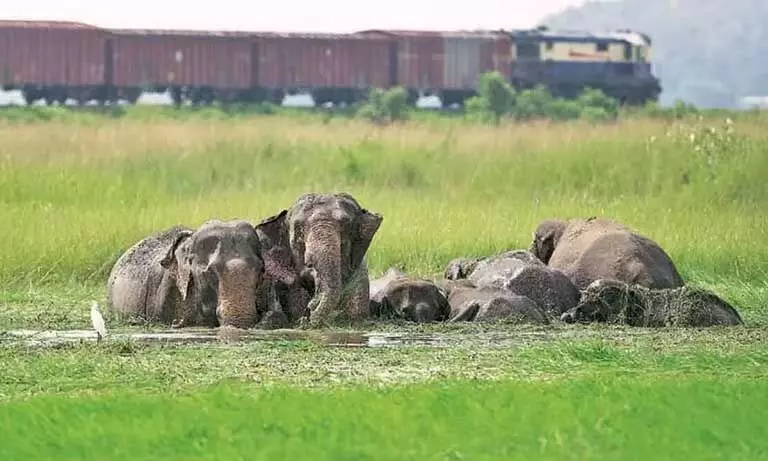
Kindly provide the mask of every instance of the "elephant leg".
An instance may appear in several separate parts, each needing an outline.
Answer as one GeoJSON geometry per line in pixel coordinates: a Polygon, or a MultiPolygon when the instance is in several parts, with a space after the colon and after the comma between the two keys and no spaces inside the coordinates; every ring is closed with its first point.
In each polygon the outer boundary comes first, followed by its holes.
{"type": "Polygon", "coordinates": [[[312,297],[311,294],[301,287],[294,285],[287,288],[283,310],[287,316],[290,323],[298,323],[309,316],[309,303],[312,297]]]}
{"type": "Polygon", "coordinates": [[[279,329],[288,327],[289,323],[287,316],[281,311],[275,310],[271,310],[266,312],[262,318],[259,323],[259,328],[268,330],[279,329]]]}
{"type": "Polygon", "coordinates": [[[371,316],[370,283],[367,266],[363,262],[346,286],[349,293],[344,302],[342,311],[346,313],[351,323],[359,323],[369,319],[371,316]]]}

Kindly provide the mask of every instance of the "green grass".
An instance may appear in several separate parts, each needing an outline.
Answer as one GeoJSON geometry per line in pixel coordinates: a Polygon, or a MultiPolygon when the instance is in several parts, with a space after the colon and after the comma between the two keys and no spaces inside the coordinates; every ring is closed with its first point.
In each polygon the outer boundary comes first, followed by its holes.
{"type": "Polygon", "coordinates": [[[495,383],[461,382],[442,385],[420,385],[381,390],[362,388],[319,393],[287,389],[257,391],[241,386],[221,386],[202,392],[180,395],[140,395],[124,393],[74,401],[56,396],[9,406],[0,412],[0,423],[6,428],[0,454],[5,460],[46,456],[55,459],[166,459],[175,460],[252,459],[375,460],[552,459],[761,459],[768,451],[761,407],[768,404],[768,385],[763,381],[702,380],[690,382],[653,378],[646,381],[592,379],[562,383],[495,383]],[[29,430],[40,431],[42,437],[30,437],[29,430]],[[752,428],[751,438],[741,428],[752,428]]]}
{"type": "MultiPolygon", "coordinates": [[[[121,252],[147,234],[174,224],[196,225],[213,217],[259,220],[288,207],[300,192],[346,190],[385,218],[367,256],[374,275],[393,265],[424,276],[438,276],[451,258],[527,247],[533,227],[544,218],[601,215],[617,218],[657,241],[668,251],[689,283],[707,286],[733,302],[747,322],[745,327],[704,329],[647,329],[591,326],[508,327],[496,325],[368,325],[363,329],[425,334],[441,338],[437,344],[363,348],[327,346],[322,332],[239,343],[216,342],[180,344],[111,338],[100,345],[87,341],[44,347],[25,344],[0,332],[0,459],[50,458],[63,459],[299,459],[682,459],[763,459],[767,448],[763,420],[768,362],[768,245],[768,138],[759,119],[739,118],[731,128],[714,118],[669,122],[640,119],[599,126],[585,123],[506,125],[496,129],[449,119],[426,119],[383,129],[337,117],[173,115],[138,111],[110,119],[92,114],[48,116],[0,123],[0,231],[6,245],[0,253],[0,330],[89,328],[88,299],[104,300],[106,275],[121,252]]],[[[113,335],[124,328],[107,317],[113,335]]]]}
{"type": "MultiPolygon", "coordinates": [[[[436,335],[443,340],[438,345],[367,348],[326,346],[315,338],[235,344],[201,344],[177,345],[112,340],[101,344],[77,343],[51,348],[12,346],[1,348],[0,423],[4,435],[0,450],[3,460],[36,457],[63,459],[371,459],[616,459],[678,459],[686,455],[695,459],[763,459],[767,449],[762,409],[766,403],[768,346],[765,328],[714,329],[676,332],[592,327],[523,328],[505,333],[468,324],[436,335]]],[[[411,333],[422,328],[397,328],[411,333]]]]}

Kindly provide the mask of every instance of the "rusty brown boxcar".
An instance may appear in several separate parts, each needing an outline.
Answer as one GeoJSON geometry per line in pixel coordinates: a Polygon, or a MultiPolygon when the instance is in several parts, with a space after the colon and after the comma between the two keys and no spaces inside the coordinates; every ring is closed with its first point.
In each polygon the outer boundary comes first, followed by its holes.
{"type": "Polygon", "coordinates": [[[355,34],[368,37],[389,37],[397,43],[397,83],[411,90],[411,98],[415,97],[414,93],[439,94],[445,106],[462,101],[474,93],[481,74],[494,70],[501,72],[505,77],[509,76],[511,61],[511,40],[507,33],[499,32],[449,32],[393,30],[367,30],[355,34]]]}
{"type": "Polygon", "coordinates": [[[290,93],[310,90],[316,103],[321,104],[331,101],[351,102],[359,98],[362,92],[371,87],[387,87],[394,83],[394,78],[390,73],[390,40],[372,37],[361,37],[341,35],[300,33],[271,34],[258,34],[258,85],[263,88],[290,93]]]}
{"type": "Polygon", "coordinates": [[[143,91],[161,92],[169,90],[175,100],[185,97],[195,103],[238,99],[253,88],[253,53],[254,43],[251,34],[235,32],[214,32],[151,30],[113,30],[111,38],[112,73],[110,81],[121,93],[136,96],[143,91]]]}
{"type": "Polygon", "coordinates": [[[74,22],[52,21],[18,21],[0,20],[0,85],[6,90],[21,90],[28,104],[44,98],[49,105],[55,101],[62,103],[69,98],[84,100],[97,97],[104,87],[106,31],[96,27],[74,22]]]}

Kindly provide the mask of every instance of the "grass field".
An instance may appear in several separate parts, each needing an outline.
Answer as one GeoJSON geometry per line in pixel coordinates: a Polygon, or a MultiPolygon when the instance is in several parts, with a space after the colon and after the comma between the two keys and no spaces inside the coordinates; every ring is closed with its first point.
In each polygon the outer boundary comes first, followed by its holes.
{"type": "MultiPolygon", "coordinates": [[[[768,137],[761,119],[664,121],[636,119],[595,126],[585,122],[510,124],[495,129],[452,119],[427,119],[389,127],[374,127],[359,121],[322,117],[191,117],[80,118],[0,123],[0,234],[6,238],[0,257],[0,330],[89,328],[88,299],[105,303],[104,280],[118,255],[144,235],[173,224],[196,225],[212,217],[259,220],[286,207],[302,192],[345,190],[385,218],[367,256],[374,276],[392,265],[424,276],[438,276],[451,258],[527,247],[534,226],[545,217],[613,216],[659,242],[672,256],[687,282],[709,287],[736,305],[747,325],[726,329],[636,329],[592,326],[506,327],[490,325],[373,325],[374,330],[423,335],[434,341],[381,347],[336,347],[312,334],[249,342],[164,343],[116,339],[97,344],[85,340],[48,347],[31,346],[0,332],[0,458],[113,459],[519,459],[681,459],[765,459],[768,446],[761,408],[766,402],[768,301],[768,137]]],[[[122,328],[107,318],[110,330],[122,328]]]]}

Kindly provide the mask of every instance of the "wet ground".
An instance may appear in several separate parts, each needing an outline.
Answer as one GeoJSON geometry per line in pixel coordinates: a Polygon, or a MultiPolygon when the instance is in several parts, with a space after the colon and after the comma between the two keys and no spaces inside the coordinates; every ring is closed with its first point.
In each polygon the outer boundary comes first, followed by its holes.
{"type": "MultiPolygon", "coordinates": [[[[342,331],[276,330],[243,330],[223,328],[211,329],[160,330],[151,332],[121,331],[112,331],[103,341],[131,341],[147,343],[193,344],[208,343],[246,343],[260,341],[278,342],[283,341],[309,341],[323,345],[341,347],[364,347],[441,344],[442,339],[435,334],[381,333],[342,331]]],[[[0,345],[9,344],[43,347],[88,341],[98,341],[98,335],[92,330],[13,330],[0,333],[0,345]]]]}
{"type": "MultiPolygon", "coordinates": [[[[150,345],[184,345],[207,344],[214,346],[241,345],[259,343],[309,342],[321,346],[349,348],[403,347],[494,348],[505,348],[584,340],[597,340],[608,341],[617,346],[630,346],[638,340],[652,344],[657,341],[684,345],[693,341],[718,343],[726,338],[740,342],[764,342],[768,340],[768,330],[761,328],[715,328],[693,329],[637,328],[613,325],[492,326],[469,325],[453,330],[441,330],[439,324],[434,331],[427,327],[425,331],[407,327],[402,328],[384,324],[379,331],[317,330],[286,329],[272,330],[224,328],[200,328],[141,330],[126,328],[110,330],[103,342],[112,343],[125,341],[150,345]]],[[[0,332],[0,347],[21,345],[42,348],[99,341],[96,332],[88,329],[48,330],[17,329],[0,332]]]]}

